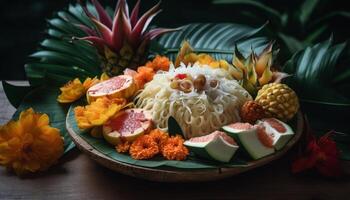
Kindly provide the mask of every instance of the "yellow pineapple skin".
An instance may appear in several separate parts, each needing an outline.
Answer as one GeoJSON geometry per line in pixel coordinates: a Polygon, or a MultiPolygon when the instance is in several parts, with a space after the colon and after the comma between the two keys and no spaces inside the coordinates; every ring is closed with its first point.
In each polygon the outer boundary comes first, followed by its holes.
{"type": "Polygon", "coordinates": [[[259,90],[255,101],[263,107],[265,111],[266,116],[270,117],[274,117],[286,122],[287,121],[293,118],[299,109],[299,101],[297,96],[295,92],[289,87],[285,84],[277,83],[271,83],[265,85],[259,90]]]}

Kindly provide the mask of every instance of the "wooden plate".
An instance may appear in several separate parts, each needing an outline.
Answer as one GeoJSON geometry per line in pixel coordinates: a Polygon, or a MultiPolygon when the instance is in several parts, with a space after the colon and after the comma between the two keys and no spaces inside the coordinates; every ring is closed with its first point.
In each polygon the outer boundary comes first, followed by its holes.
{"type": "Polygon", "coordinates": [[[183,170],[169,167],[164,169],[143,167],[125,163],[115,160],[105,155],[98,151],[77,134],[75,133],[70,124],[66,122],[67,129],[76,146],[94,160],[100,164],[110,169],[120,173],[135,177],[153,181],[166,182],[184,182],[207,181],[217,180],[233,176],[264,165],[283,156],[300,138],[302,134],[304,125],[302,114],[299,112],[297,115],[296,133],[283,149],[271,155],[255,161],[248,162],[247,165],[240,167],[223,168],[209,169],[198,169],[188,170],[190,169],[183,170]]]}

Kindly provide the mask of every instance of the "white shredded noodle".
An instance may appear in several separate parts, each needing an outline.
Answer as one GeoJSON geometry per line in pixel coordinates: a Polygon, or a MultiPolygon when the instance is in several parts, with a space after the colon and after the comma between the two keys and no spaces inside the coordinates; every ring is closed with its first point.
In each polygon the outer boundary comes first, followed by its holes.
{"type": "Polygon", "coordinates": [[[166,131],[168,127],[167,122],[170,116],[174,117],[181,127],[184,132],[185,137],[189,138],[206,135],[220,128],[224,125],[240,121],[239,110],[244,103],[252,98],[246,90],[240,86],[238,82],[231,77],[225,70],[219,69],[213,69],[207,66],[200,66],[196,64],[192,66],[188,66],[182,65],[175,69],[172,65],[169,72],[162,72],[158,73],[154,76],[153,80],[146,84],[144,89],[139,93],[135,99],[135,103],[138,108],[142,108],[151,111],[156,127],[166,131]],[[188,74],[195,77],[201,74],[205,75],[207,81],[214,80],[218,80],[218,86],[214,88],[207,86],[203,91],[199,92],[195,90],[189,93],[185,93],[179,90],[170,88],[171,79],[178,74],[188,74]]]}

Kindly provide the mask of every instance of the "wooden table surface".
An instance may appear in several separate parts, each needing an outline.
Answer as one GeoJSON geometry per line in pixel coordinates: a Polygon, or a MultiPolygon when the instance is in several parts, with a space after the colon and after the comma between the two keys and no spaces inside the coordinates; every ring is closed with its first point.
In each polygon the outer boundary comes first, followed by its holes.
{"type": "MultiPolygon", "coordinates": [[[[290,173],[290,165],[292,153],[288,153],[283,159],[279,160],[260,168],[222,181],[199,183],[164,183],[150,182],[134,178],[119,174],[100,166],[81,153],[76,148],[66,155],[60,160],[59,164],[53,167],[46,172],[25,178],[20,178],[8,172],[2,166],[0,169],[0,199],[48,199],[50,200],[59,199],[148,199],[152,198],[159,199],[268,199],[350,199],[350,177],[347,175],[338,180],[327,179],[314,174],[300,175],[297,176],[290,173]]],[[[0,86],[0,124],[5,123],[11,116],[15,110],[8,102],[3,92],[2,86],[0,86]]]]}

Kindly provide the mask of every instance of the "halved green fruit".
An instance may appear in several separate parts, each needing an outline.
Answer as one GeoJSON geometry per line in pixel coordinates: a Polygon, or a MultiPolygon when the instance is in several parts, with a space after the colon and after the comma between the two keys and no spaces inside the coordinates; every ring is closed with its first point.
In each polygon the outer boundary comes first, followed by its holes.
{"type": "Polygon", "coordinates": [[[216,131],[208,135],[199,137],[192,138],[184,142],[185,147],[186,146],[193,152],[197,155],[207,159],[210,159],[215,160],[221,162],[229,162],[232,158],[236,151],[239,147],[238,146],[235,142],[233,138],[229,137],[226,133],[220,131],[216,131]]]}
{"type": "Polygon", "coordinates": [[[254,126],[248,123],[235,123],[222,127],[222,129],[229,135],[237,140],[241,146],[245,149],[252,158],[256,160],[269,155],[273,154],[275,151],[275,149],[270,147],[265,146],[260,140],[257,134],[257,126],[254,126]]]}
{"type": "Polygon", "coordinates": [[[265,127],[266,133],[272,137],[273,142],[272,144],[275,149],[278,150],[282,149],[292,137],[293,137],[294,133],[291,127],[285,123],[275,118],[268,118],[257,121],[259,122],[256,123],[265,127]]]}

